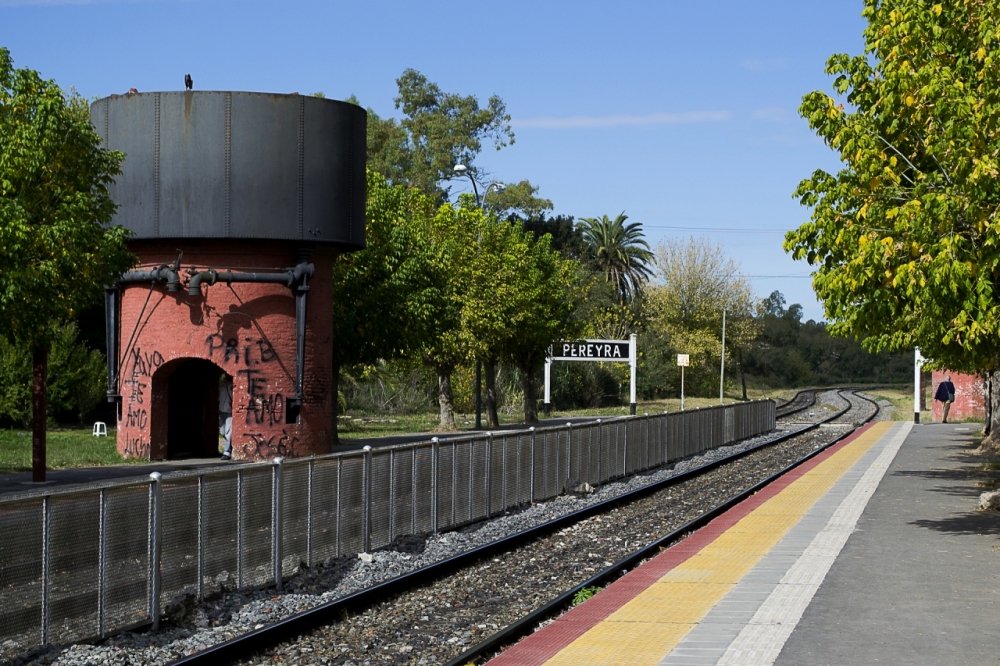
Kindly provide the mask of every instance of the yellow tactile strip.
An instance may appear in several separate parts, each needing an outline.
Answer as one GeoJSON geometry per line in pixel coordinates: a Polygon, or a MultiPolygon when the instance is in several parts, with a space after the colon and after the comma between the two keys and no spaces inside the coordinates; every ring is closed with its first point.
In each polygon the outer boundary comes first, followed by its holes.
{"type": "Polygon", "coordinates": [[[642,664],[656,665],[805,514],[892,426],[891,422],[878,423],[755,509],[697,553],[667,573],[655,583],[560,651],[545,663],[554,666],[577,666],[581,664],[638,666],[642,664]]]}

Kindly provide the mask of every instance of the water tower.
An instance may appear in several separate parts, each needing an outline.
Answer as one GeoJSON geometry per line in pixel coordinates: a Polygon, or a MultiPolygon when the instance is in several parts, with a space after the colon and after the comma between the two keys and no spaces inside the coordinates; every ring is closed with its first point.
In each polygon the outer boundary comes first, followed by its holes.
{"type": "Polygon", "coordinates": [[[332,440],[336,400],[332,392],[332,266],[337,254],[364,248],[366,112],[354,104],[298,95],[200,91],[120,94],[96,101],[91,108],[91,120],[106,147],[126,153],[121,174],[109,190],[118,207],[114,222],[132,231],[130,246],[140,264],[106,290],[109,400],[118,402],[117,447],[122,455],[166,459],[216,455],[219,442],[219,386],[228,378],[233,384],[233,458],[246,460],[328,453],[332,440]]]}

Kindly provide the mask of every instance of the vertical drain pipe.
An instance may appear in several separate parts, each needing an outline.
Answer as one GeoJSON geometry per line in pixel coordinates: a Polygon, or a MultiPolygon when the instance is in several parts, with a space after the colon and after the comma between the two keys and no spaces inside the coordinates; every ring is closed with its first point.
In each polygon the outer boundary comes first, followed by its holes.
{"type": "Polygon", "coordinates": [[[117,312],[118,290],[117,285],[105,287],[106,342],[107,346],[106,360],[107,364],[107,401],[112,403],[117,402],[120,397],[117,391],[117,312]]]}
{"type": "Polygon", "coordinates": [[[304,269],[308,256],[307,250],[301,250],[300,262],[295,271],[298,283],[295,289],[296,313],[296,374],[295,399],[297,406],[301,407],[304,401],[304,372],[306,333],[307,295],[310,288],[308,284],[309,271],[304,269]]]}

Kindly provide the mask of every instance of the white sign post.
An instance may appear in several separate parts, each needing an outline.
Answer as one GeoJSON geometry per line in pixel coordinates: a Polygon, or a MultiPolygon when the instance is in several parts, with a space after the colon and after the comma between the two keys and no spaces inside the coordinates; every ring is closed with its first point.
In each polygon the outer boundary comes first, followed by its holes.
{"type": "Polygon", "coordinates": [[[685,410],[684,403],[685,400],[684,395],[684,368],[689,366],[689,354],[677,354],[677,364],[681,369],[681,410],[685,410]]]}
{"type": "Polygon", "coordinates": [[[546,414],[550,414],[551,406],[550,386],[551,382],[551,365],[553,361],[588,361],[611,362],[626,362],[630,364],[630,415],[636,415],[636,366],[637,362],[636,335],[632,334],[628,340],[593,340],[559,341],[550,347],[544,370],[544,409],[546,414]]]}
{"type": "Polygon", "coordinates": [[[920,352],[919,348],[915,348],[914,377],[914,423],[919,424],[920,420],[921,398],[921,373],[922,367],[925,361],[920,352]]]}

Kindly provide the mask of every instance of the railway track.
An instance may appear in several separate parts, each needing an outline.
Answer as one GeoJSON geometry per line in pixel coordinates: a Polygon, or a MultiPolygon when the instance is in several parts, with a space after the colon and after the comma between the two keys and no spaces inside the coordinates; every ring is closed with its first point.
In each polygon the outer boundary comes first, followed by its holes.
{"type": "MultiPolygon", "coordinates": [[[[539,623],[563,610],[581,588],[602,586],[773,479],[851,432],[854,418],[835,436],[818,428],[859,411],[856,401],[866,400],[841,391],[846,406],[829,417],[738,454],[568,514],[557,519],[339,599],[174,662],[178,664],[250,663],[278,659],[334,664],[445,662],[455,665],[475,663],[527,633],[539,623]],[[528,603],[510,604],[511,597],[528,603]]],[[[797,403],[795,412],[816,404],[817,391],[797,403]]],[[[871,400],[868,421],[878,412],[871,400]]]]}
{"type": "Polygon", "coordinates": [[[806,389],[799,392],[788,402],[781,405],[776,408],[776,418],[786,418],[803,411],[815,405],[817,394],[822,391],[819,389],[806,389]]]}
{"type": "MultiPolygon", "coordinates": [[[[828,418],[708,464],[641,487],[642,482],[671,472],[664,471],[610,485],[591,496],[562,498],[547,504],[562,504],[558,518],[340,598],[274,623],[263,615],[259,629],[181,658],[177,664],[286,662],[340,664],[446,663],[467,664],[510,642],[562,608],[578,589],[603,584],[714,514],[780,471],[821,449],[833,435],[820,425],[844,421],[845,435],[859,418],[863,400],[850,395],[841,399],[847,405],[828,418]],[[609,486],[632,486],[628,492],[598,503],[593,497],[617,491],[609,486]]],[[[58,662],[67,665],[113,661],[111,653],[132,655],[125,664],[165,663],[193,649],[161,646],[155,634],[114,637],[101,646],[80,646],[63,653],[58,662]]],[[[818,393],[799,401],[802,409],[816,403],[818,393]]],[[[458,540],[463,534],[449,533],[435,538],[458,540]]],[[[373,567],[379,567],[383,553],[374,553],[373,567]]],[[[462,530],[493,529],[491,523],[462,530]]],[[[295,594],[269,600],[294,600],[295,594]]],[[[871,417],[878,409],[867,404],[871,417]]]]}

